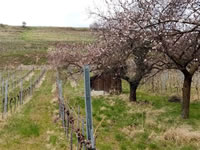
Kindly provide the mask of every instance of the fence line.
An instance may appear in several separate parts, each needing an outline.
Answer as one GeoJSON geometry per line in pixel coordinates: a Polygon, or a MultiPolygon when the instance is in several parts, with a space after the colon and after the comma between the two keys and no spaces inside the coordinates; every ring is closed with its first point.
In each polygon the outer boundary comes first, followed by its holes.
{"type": "MultiPolygon", "coordinates": [[[[24,75],[16,80],[13,79],[16,72],[16,71],[13,72],[12,79],[11,83],[8,82],[8,87],[12,87],[10,88],[12,89],[16,88],[20,83],[22,79],[23,80],[29,76],[34,70],[34,68],[33,68],[24,75]]],[[[0,76],[1,85],[0,86],[1,91],[0,94],[3,95],[4,93],[5,86],[5,82],[8,80],[9,82],[11,79],[11,77],[10,77],[6,80],[0,76]]]]}
{"type": "MultiPolygon", "coordinates": [[[[11,114],[14,110],[15,113],[17,107],[20,105],[22,105],[26,99],[26,97],[32,95],[33,91],[41,80],[44,75],[46,71],[47,70],[42,70],[39,75],[35,80],[33,83],[31,80],[30,84],[27,88],[23,89],[22,80],[21,81],[21,87],[19,91],[14,95],[16,96],[8,97],[8,86],[7,82],[9,81],[6,81],[5,92],[5,94],[2,99],[2,118],[4,118],[7,114],[10,109],[11,114]]],[[[29,74],[28,72],[27,74],[29,74]]]]}
{"type": "MultiPolygon", "coordinates": [[[[73,136],[74,134],[77,140],[77,146],[76,144],[77,150],[85,150],[85,149],[90,150],[94,150],[97,148],[94,148],[94,139],[90,139],[86,138],[85,133],[85,129],[88,129],[86,125],[84,120],[86,120],[80,114],[80,109],[79,105],[76,113],[76,109],[74,107],[70,106],[68,102],[64,100],[63,95],[62,82],[63,81],[59,80],[59,76],[57,72],[57,78],[56,82],[58,95],[59,113],[59,118],[60,118],[62,122],[62,126],[64,130],[66,137],[69,142],[70,148],[70,150],[73,150],[73,136]]],[[[87,133],[87,138],[89,136],[87,133]]],[[[91,134],[93,132],[92,130],[91,134]]],[[[88,120],[88,117],[87,118],[88,120]]]]}
{"type": "MultiPolygon", "coordinates": [[[[184,78],[183,74],[179,71],[173,70],[167,70],[162,72],[149,79],[144,79],[143,82],[145,84],[141,84],[140,87],[141,89],[154,93],[158,93],[164,95],[174,95],[181,96],[182,94],[182,89],[184,78]]],[[[200,72],[196,72],[193,77],[192,81],[191,90],[191,100],[200,100],[200,72]]]]}

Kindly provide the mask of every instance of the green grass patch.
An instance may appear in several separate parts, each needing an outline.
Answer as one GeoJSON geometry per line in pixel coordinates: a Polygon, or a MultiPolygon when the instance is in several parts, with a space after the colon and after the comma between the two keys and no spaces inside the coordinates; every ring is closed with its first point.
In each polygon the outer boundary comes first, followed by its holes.
{"type": "Polygon", "coordinates": [[[54,145],[56,145],[56,143],[57,139],[58,141],[57,136],[53,136],[55,135],[51,136],[50,137],[50,143],[54,145]]]}
{"type": "MultiPolygon", "coordinates": [[[[123,93],[118,96],[113,95],[105,96],[92,97],[93,114],[94,124],[94,128],[104,119],[97,131],[97,139],[96,143],[98,149],[103,150],[113,150],[111,149],[120,150],[134,150],[132,149],[145,150],[147,149],[152,150],[166,150],[187,148],[192,147],[194,150],[198,147],[196,142],[192,144],[183,142],[179,144],[172,140],[165,140],[164,135],[169,129],[174,128],[182,128],[185,126],[190,126],[193,130],[198,131],[199,129],[200,120],[199,117],[200,113],[198,110],[200,104],[196,102],[191,104],[191,116],[189,120],[185,120],[181,119],[180,110],[181,112],[181,105],[178,103],[168,103],[168,96],[164,96],[148,93],[140,89],[139,89],[137,93],[138,103],[130,103],[128,99],[129,87],[127,83],[123,81],[123,93]]],[[[84,96],[83,81],[80,81],[79,85],[75,88],[72,88],[69,82],[65,82],[64,89],[65,97],[72,106],[76,108],[80,105],[82,114],[84,114],[85,110],[84,96]]]]}
{"type": "Polygon", "coordinates": [[[52,149],[54,148],[59,150],[68,148],[67,145],[66,138],[64,134],[63,128],[61,128],[61,122],[53,123],[54,113],[55,109],[56,111],[55,105],[50,102],[54,97],[54,93],[52,93],[52,87],[55,82],[54,73],[50,71],[46,74],[46,78],[39,89],[35,89],[33,95],[32,99],[21,107],[21,111],[16,113],[12,115],[4,125],[0,123],[0,138],[1,136],[0,145],[0,149],[6,150],[25,149],[52,149]]]}

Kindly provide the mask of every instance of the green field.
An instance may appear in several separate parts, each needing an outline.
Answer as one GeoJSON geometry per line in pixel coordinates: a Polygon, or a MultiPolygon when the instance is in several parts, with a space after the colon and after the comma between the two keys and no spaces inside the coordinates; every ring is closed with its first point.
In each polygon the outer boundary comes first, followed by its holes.
{"type": "MultiPolygon", "coordinates": [[[[181,103],[168,103],[169,94],[164,94],[154,91],[144,89],[145,85],[141,86],[138,92],[138,103],[130,103],[128,99],[129,89],[127,82],[123,81],[123,92],[119,95],[112,95],[96,96],[92,97],[93,113],[93,118],[96,140],[96,144],[97,150],[200,150],[200,100],[191,101],[190,119],[186,120],[181,119],[180,113],[181,111],[181,103]]],[[[0,119],[0,150],[69,150],[69,143],[64,134],[60,119],[56,122],[55,119],[58,115],[58,109],[56,85],[56,74],[55,70],[48,70],[43,79],[40,86],[36,88],[33,94],[25,104],[20,107],[18,111],[12,114],[6,119],[0,119]]],[[[21,28],[23,27],[0,26],[0,67],[17,66],[21,64],[26,65],[49,65],[47,56],[49,48],[53,48],[59,43],[86,43],[95,41],[90,29],[72,28],[34,27],[21,28]]],[[[75,108],[81,107],[81,115],[85,115],[85,109],[83,80],[83,75],[78,77],[80,79],[77,83],[77,87],[73,85],[71,80],[61,76],[63,83],[63,91],[65,101],[75,108]]],[[[35,70],[31,78],[35,78],[39,74],[40,70],[35,70]]],[[[17,76],[22,76],[28,71],[21,71],[17,76]]],[[[6,79],[8,72],[4,70],[2,74],[6,79]]],[[[25,87],[29,85],[29,80],[23,83],[25,87]]],[[[145,87],[151,88],[150,84],[145,87]]],[[[76,143],[74,139],[74,150],[76,143]]]]}

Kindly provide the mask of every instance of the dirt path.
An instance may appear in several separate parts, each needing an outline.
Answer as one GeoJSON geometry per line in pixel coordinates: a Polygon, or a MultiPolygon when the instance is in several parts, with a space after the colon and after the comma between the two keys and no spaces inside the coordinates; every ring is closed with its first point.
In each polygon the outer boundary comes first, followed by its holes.
{"type": "Polygon", "coordinates": [[[41,86],[35,91],[31,100],[27,103],[23,107],[21,112],[15,114],[9,119],[7,123],[0,131],[0,150],[58,150],[60,149],[65,150],[69,149],[66,147],[67,142],[60,124],[60,120],[58,123],[54,123],[53,119],[56,113],[57,107],[56,102],[52,103],[52,100],[55,99],[55,90],[51,90],[55,87],[54,82],[55,80],[52,72],[48,72],[41,86]]]}

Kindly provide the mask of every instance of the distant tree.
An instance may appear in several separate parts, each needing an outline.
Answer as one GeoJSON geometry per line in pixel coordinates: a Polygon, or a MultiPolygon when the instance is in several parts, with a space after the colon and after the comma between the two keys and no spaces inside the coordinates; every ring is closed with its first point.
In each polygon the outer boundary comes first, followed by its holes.
{"type": "Polygon", "coordinates": [[[5,25],[1,23],[0,22],[0,27],[5,27],[5,25]]]}
{"type": "Polygon", "coordinates": [[[25,28],[27,24],[24,20],[22,23],[22,27],[25,28]]]}
{"type": "Polygon", "coordinates": [[[99,23],[95,22],[91,24],[90,25],[90,29],[94,30],[98,30],[100,27],[99,23]]]}

